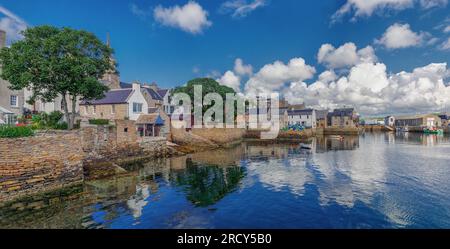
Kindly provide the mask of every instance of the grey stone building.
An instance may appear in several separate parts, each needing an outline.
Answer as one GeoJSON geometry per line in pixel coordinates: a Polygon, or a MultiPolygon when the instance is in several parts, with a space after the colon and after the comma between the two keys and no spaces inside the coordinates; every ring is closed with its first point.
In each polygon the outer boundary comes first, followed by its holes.
{"type": "MultiPolygon", "coordinates": [[[[14,91],[9,89],[10,83],[0,78],[0,124],[13,124],[16,122],[17,116],[22,114],[24,105],[24,94],[23,90],[18,91],[14,91]]],[[[0,50],[6,46],[6,32],[0,29],[0,50]]],[[[2,70],[1,65],[0,66],[0,70],[2,70]]]]}

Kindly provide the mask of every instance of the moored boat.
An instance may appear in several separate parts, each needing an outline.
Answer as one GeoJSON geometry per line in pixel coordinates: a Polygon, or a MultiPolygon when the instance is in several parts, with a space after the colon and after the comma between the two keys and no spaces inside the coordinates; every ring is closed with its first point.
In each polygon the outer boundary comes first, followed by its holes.
{"type": "Polygon", "coordinates": [[[439,129],[434,127],[427,127],[429,128],[424,128],[424,133],[427,134],[442,134],[444,133],[443,129],[439,129]]]}

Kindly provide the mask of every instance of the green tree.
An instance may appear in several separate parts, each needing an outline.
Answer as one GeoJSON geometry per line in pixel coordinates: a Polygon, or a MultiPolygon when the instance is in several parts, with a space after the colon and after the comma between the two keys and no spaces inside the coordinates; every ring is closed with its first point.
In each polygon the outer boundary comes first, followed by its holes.
{"type": "Polygon", "coordinates": [[[26,88],[32,91],[33,95],[28,102],[34,102],[37,98],[49,103],[59,96],[62,96],[62,106],[69,130],[74,127],[75,112],[69,113],[69,103],[74,111],[78,99],[101,99],[108,88],[98,80],[109,70],[116,70],[111,58],[113,50],[104,44],[93,34],[85,31],[66,28],[60,28],[49,26],[40,26],[28,29],[23,32],[24,39],[15,43],[9,48],[3,48],[0,52],[0,62],[2,66],[2,72],[0,76],[11,83],[11,89],[18,90],[26,88]]]}
{"type": "MultiPolygon", "coordinates": [[[[208,78],[198,78],[190,81],[184,86],[182,86],[175,88],[172,92],[172,96],[177,93],[184,93],[188,94],[192,101],[194,100],[194,86],[199,85],[203,86],[202,87],[202,98],[203,100],[205,96],[210,93],[218,93],[222,98],[224,101],[226,98],[226,94],[229,93],[236,94],[236,93],[232,88],[222,85],[221,85],[216,81],[214,79],[208,78]]],[[[204,112],[211,106],[203,106],[203,112],[204,112]]]]}

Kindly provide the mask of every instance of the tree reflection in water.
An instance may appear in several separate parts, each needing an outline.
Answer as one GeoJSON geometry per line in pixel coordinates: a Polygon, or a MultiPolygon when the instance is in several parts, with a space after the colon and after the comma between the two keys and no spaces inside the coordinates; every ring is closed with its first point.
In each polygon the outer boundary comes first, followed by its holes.
{"type": "Polygon", "coordinates": [[[186,193],[187,198],[195,205],[201,207],[209,206],[215,204],[229,193],[236,190],[241,180],[245,175],[245,168],[235,166],[231,167],[221,167],[214,165],[199,165],[187,158],[186,169],[172,172],[171,181],[177,185],[182,187],[186,193]]]}

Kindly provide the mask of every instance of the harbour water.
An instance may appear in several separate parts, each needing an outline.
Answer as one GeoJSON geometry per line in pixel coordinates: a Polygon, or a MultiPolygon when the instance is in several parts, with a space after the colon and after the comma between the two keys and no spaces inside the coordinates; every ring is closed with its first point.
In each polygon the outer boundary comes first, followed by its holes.
{"type": "Polygon", "coordinates": [[[130,173],[123,176],[88,182],[54,194],[47,194],[9,203],[0,207],[0,228],[196,228],[450,228],[450,139],[444,136],[416,134],[368,133],[362,136],[346,137],[343,141],[327,137],[316,138],[307,145],[311,150],[304,149],[299,143],[280,144],[244,143],[236,147],[212,152],[204,152],[176,158],[154,160],[125,166],[130,173]]]}

